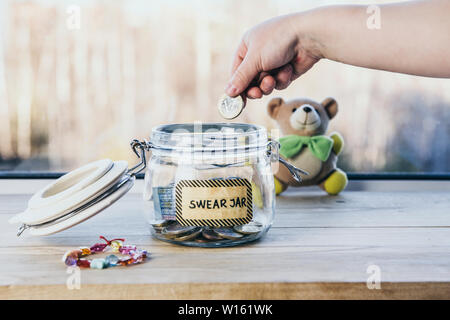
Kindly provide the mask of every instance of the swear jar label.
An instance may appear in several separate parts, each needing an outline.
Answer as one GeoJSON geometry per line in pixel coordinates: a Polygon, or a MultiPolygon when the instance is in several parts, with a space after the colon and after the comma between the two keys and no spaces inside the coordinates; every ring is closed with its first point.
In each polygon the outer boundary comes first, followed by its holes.
{"type": "Polygon", "coordinates": [[[180,180],[177,184],[175,189],[176,207],[176,220],[181,224],[187,226],[209,226],[213,227],[243,225],[249,223],[252,218],[252,186],[248,179],[234,178],[228,179],[194,180],[180,180]]]}

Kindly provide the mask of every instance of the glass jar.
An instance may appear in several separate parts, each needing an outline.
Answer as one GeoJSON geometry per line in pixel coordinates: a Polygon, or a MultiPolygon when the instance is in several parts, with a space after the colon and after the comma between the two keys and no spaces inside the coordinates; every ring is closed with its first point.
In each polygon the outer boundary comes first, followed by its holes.
{"type": "Polygon", "coordinates": [[[62,231],[86,220],[108,207],[127,193],[132,186],[138,173],[146,169],[144,185],[144,199],[147,206],[146,214],[153,236],[161,240],[177,244],[206,247],[234,246],[259,239],[268,231],[274,219],[275,207],[274,183],[271,165],[280,163],[286,166],[296,180],[301,181],[300,173],[307,174],[279,157],[278,142],[269,141],[265,128],[248,124],[225,124],[221,123],[203,124],[198,123],[165,125],[154,128],[150,142],[135,140],[131,141],[131,148],[140,159],[139,163],[128,169],[127,161],[100,160],[86,165],[61,177],[34,195],[25,211],[10,219],[10,223],[21,223],[18,232],[18,236],[28,228],[33,235],[47,235],[62,231]],[[146,151],[151,151],[150,161],[146,162],[146,151]]]}
{"type": "Polygon", "coordinates": [[[275,202],[274,181],[270,162],[278,159],[278,151],[268,140],[266,129],[260,126],[244,124],[211,123],[213,124],[181,124],[163,125],[153,129],[148,147],[151,151],[151,156],[148,162],[145,177],[144,200],[148,201],[145,212],[152,235],[156,238],[167,242],[191,246],[210,247],[234,246],[259,239],[268,231],[273,222],[275,211],[275,202]]]}

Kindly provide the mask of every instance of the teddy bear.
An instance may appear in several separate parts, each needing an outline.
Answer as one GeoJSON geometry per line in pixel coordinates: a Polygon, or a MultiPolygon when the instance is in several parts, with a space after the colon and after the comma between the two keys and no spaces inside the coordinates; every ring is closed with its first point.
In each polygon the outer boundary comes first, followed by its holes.
{"type": "Polygon", "coordinates": [[[285,101],[281,98],[272,98],[267,107],[269,116],[276,121],[283,136],[279,139],[280,145],[280,156],[291,164],[307,172],[309,175],[301,174],[302,182],[297,182],[285,166],[279,165],[275,171],[275,191],[277,195],[286,190],[288,186],[308,186],[317,185],[331,195],[336,195],[346,187],[348,181],[346,173],[336,167],[337,157],[342,150],[344,144],[342,136],[336,131],[329,136],[325,135],[330,120],[336,116],[339,107],[335,99],[327,98],[320,103],[304,98],[285,101]]]}

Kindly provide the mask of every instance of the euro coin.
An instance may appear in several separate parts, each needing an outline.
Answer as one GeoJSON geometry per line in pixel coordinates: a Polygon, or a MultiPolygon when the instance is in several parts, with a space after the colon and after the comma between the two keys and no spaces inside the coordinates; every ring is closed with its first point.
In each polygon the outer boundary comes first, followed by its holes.
{"type": "Polygon", "coordinates": [[[177,241],[186,241],[196,239],[202,232],[202,228],[198,228],[198,226],[193,232],[189,232],[180,236],[175,236],[177,237],[172,238],[172,240],[177,241]]]}
{"type": "Polygon", "coordinates": [[[219,112],[223,118],[230,120],[235,118],[239,116],[242,111],[244,107],[244,102],[242,97],[238,96],[234,98],[227,96],[229,95],[225,95],[223,96],[222,96],[218,103],[218,108],[219,112]]]}
{"type": "Polygon", "coordinates": [[[214,230],[210,229],[204,229],[202,232],[202,236],[207,239],[212,241],[216,241],[223,240],[223,238],[218,235],[214,230]]]}
{"type": "Polygon", "coordinates": [[[263,230],[263,226],[261,224],[253,223],[249,223],[251,224],[235,226],[234,229],[236,232],[247,235],[254,234],[261,232],[263,230]]]}
{"type": "Polygon", "coordinates": [[[243,237],[243,234],[238,233],[232,230],[234,229],[230,228],[220,227],[222,228],[217,228],[213,229],[216,234],[221,237],[226,239],[233,240],[237,240],[243,237]]]}
{"type": "Polygon", "coordinates": [[[152,226],[158,228],[162,228],[167,226],[172,223],[174,223],[174,221],[168,220],[156,220],[151,223],[152,226]]]}
{"type": "Polygon", "coordinates": [[[164,228],[161,232],[165,236],[170,238],[179,237],[183,235],[190,234],[196,231],[197,231],[198,227],[190,226],[183,226],[177,223],[173,224],[171,224],[164,228]]]}
{"type": "Polygon", "coordinates": [[[167,220],[156,220],[151,223],[151,224],[153,228],[156,232],[161,233],[164,228],[172,224],[173,224],[177,223],[175,221],[167,220]]]}

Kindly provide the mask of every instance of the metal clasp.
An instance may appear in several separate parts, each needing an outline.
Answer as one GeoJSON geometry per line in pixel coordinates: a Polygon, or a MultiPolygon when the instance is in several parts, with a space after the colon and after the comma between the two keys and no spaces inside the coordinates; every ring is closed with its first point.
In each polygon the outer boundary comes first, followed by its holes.
{"type": "Polygon", "coordinates": [[[127,174],[131,176],[134,176],[146,168],[147,164],[146,157],[146,151],[149,151],[154,147],[152,143],[145,140],[144,141],[140,141],[136,139],[135,139],[131,141],[130,146],[131,147],[133,151],[140,160],[140,162],[131,168],[128,169],[127,174]]]}
{"type": "Polygon", "coordinates": [[[16,233],[17,237],[21,236],[21,235],[24,231],[30,227],[30,226],[26,224],[22,224],[19,228],[17,234],[16,233]]]}
{"type": "Polygon", "coordinates": [[[305,175],[309,175],[309,173],[291,164],[282,158],[280,157],[279,153],[280,143],[277,141],[270,139],[268,145],[268,155],[271,161],[278,161],[286,167],[297,182],[301,182],[303,178],[299,175],[301,174],[305,175]]]}

